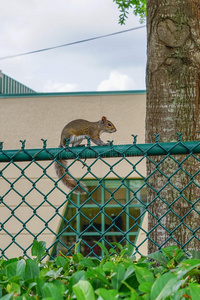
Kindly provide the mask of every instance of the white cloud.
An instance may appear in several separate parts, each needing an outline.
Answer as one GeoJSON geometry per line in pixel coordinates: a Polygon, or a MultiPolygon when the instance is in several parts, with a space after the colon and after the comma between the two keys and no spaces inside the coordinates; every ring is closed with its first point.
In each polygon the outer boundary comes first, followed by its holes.
{"type": "Polygon", "coordinates": [[[104,80],[98,85],[97,90],[98,91],[119,90],[131,90],[135,88],[135,84],[133,80],[128,76],[124,74],[122,74],[117,71],[111,71],[109,78],[110,79],[104,80]]]}
{"type": "MultiPolygon", "coordinates": [[[[40,92],[51,91],[74,91],[75,83],[77,84],[78,91],[94,91],[103,79],[108,79],[109,75],[112,70],[117,70],[131,78],[135,83],[134,88],[140,89],[144,87],[146,52],[146,37],[145,28],[133,31],[122,34],[100,39],[94,40],[90,42],[72,45],[69,47],[63,47],[51,50],[5,60],[1,60],[1,66],[2,72],[35,90],[40,92]],[[46,86],[49,80],[51,85],[46,86]],[[138,73],[138,69],[143,71],[138,73]]],[[[66,1],[60,0],[19,0],[15,1],[11,0],[2,1],[0,13],[1,25],[1,38],[0,57],[12,55],[65,44],[120,31],[126,29],[140,26],[139,19],[134,16],[130,13],[125,26],[118,25],[119,12],[118,7],[113,1],[103,0],[79,0],[75,1],[71,0],[66,1]]]]}
{"type": "Polygon", "coordinates": [[[77,84],[71,83],[65,83],[57,82],[53,83],[50,81],[49,81],[45,84],[44,88],[44,92],[73,92],[77,91],[78,87],[77,84]]]}

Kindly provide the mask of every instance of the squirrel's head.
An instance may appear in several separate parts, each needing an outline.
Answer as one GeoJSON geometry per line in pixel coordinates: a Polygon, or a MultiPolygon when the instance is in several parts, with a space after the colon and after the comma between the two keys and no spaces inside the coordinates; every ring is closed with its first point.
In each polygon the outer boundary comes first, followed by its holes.
{"type": "Polygon", "coordinates": [[[112,133],[117,131],[117,130],[113,123],[110,121],[104,116],[103,116],[100,121],[101,126],[103,131],[105,132],[112,133]]]}

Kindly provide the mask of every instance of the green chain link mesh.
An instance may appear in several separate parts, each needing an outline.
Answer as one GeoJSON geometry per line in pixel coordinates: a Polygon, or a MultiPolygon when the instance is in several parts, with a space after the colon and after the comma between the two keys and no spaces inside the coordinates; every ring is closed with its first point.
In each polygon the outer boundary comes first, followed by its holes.
{"type": "Polygon", "coordinates": [[[71,148],[66,143],[66,148],[48,148],[44,139],[42,149],[26,149],[25,141],[21,141],[22,145],[20,150],[4,150],[1,143],[0,152],[0,160],[1,164],[0,179],[1,192],[0,199],[1,218],[0,229],[0,247],[1,257],[8,258],[15,256],[15,249],[20,250],[21,255],[29,257],[33,239],[47,240],[47,257],[53,257],[58,254],[55,249],[59,244],[66,255],[71,255],[75,247],[75,242],[80,241],[80,251],[83,244],[87,251],[86,255],[101,256],[95,249],[96,245],[89,242],[88,237],[100,241],[107,247],[114,247],[109,236],[115,236],[115,241],[121,243],[132,243],[135,247],[135,253],[141,254],[140,248],[147,242],[154,244],[159,248],[165,245],[171,238],[183,248],[194,239],[199,243],[199,222],[196,223],[196,229],[192,229],[185,221],[192,210],[199,217],[199,195],[196,195],[196,200],[192,201],[185,191],[192,186],[199,190],[199,164],[200,142],[182,142],[180,137],[176,143],[160,143],[157,137],[155,144],[137,144],[135,135],[133,144],[127,145],[115,145],[111,142],[111,146],[91,146],[89,139],[86,147],[71,148]],[[82,166],[81,176],[77,180],[77,185],[85,178],[94,180],[93,188],[88,190],[84,196],[77,196],[60,184],[60,179],[56,178],[54,170],[54,162],[59,159],[68,159],[68,165],[66,171],[73,175],[70,168],[77,164],[82,166]],[[182,225],[186,226],[191,234],[185,244],[181,244],[175,237],[175,230],[182,225]],[[171,212],[180,220],[174,231],[169,232],[164,221],[171,212]],[[173,206],[179,199],[183,199],[190,204],[190,209],[185,210],[183,215],[177,213],[173,206]],[[159,226],[168,233],[169,238],[165,238],[160,245],[153,234],[159,226]],[[160,215],[151,210],[151,204],[158,201],[166,206],[166,211],[160,215]],[[147,230],[143,228],[143,219],[146,213],[155,220],[155,225],[147,230]],[[166,187],[175,190],[175,198],[169,202],[163,194],[166,187]],[[108,178],[116,179],[118,183],[112,191],[106,184],[108,178]],[[103,168],[104,174],[99,178],[94,170],[97,163],[103,168]],[[138,188],[132,188],[129,178],[141,179],[138,188]],[[122,201],[118,199],[118,194],[123,187],[127,194],[126,200],[122,201]],[[148,189],[148,202],[137,195],[144,189],[148,189]],[[185,167],[187,162],[192,159],[197,167],[192,173],[193,165],[189,170],[185,167]],[[180,172],[186,175],[185,187],[179,184],[180,172]],[[116,222],[121,216],[125,216],[126,224],[123,228],[116,222]],[[141,169],[142,163],[145,168],[149,164],[151,172],[147,176],[141,169]],[[134,239],[138,232],[143,234],[143,238],[138,245],[134,239]],[[106,212],[114,206],[119,215],[112,216],[106,212]],[[70,241],[70,236],[76,238],[68,245],[62,238],[66,235],[70,241]],[[91,218],[84,212],[89,208],[93,214],[91,218]],[[101,192],[101,202],[97,201],[96,195],[101,192]],[[95,223],[98,217],[101,221],[101,227],[95,223]],[[126,164],[127,174],[123,175],[123,169],[126,164]],[[155,185],[155,180],[159,173],[159,181],[155,185]],[[82,226],[82,219],[88,226],[82,226]],[[134,214],[135,208],[140,213],[134,214]],[[33,178],[32,173],[38,174],[33,178]],[[12,248],[12,255],[8,250],[12,248]],[[106,192],[109,196],[104,198],[106,192]],[[106,224],[105,219],[110,221],[106,224]],[[57,229],[60,223],[60,230],[57,229]]]}

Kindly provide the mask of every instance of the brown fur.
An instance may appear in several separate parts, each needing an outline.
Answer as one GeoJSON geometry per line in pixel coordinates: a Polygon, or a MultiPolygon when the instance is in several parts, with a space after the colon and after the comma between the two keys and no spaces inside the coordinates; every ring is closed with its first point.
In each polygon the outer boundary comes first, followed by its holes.
{"type": "Polygon", "coordinates": [[[86,193],[87,189],[87,187],[81,181],[81,184],[77,185],[77,181],[68,173],[66,173],[65,169],[67,166],[67,161],[65,160],[59,160],[55,162],[55,167],[58,178],[61,178],[61,180],[70,190],[74,190],[72,189],[76,188],[73,192],[77,193],[81,193],[82,194],[86,193]]]}
{"type": "MultiPolygon", "coordinates": [[[[103,116],[100,121],[96,122],[90,122],[86,120],[79,119],[72,121],[65,126],[62,131],[61,136],[60,147],[65,147],[66,139],[70,139],[69,142],[72,146],[79,146],[84,138],[88,137],[97,145],[109,145],[109,143],[105,143],[101,140],[100,136],[103,132],[112,133],[116,131],[115,127],[111,121],[107,120],[107,118],[103,116]]],[[[77,181],[68,173],[66,173],[67,161],[65,160],[59,160],[55,162],[56,172],[58,176],[66,186],[72,190],[75,188],[74,193],[85,193],[84,189],[87,190],[86,186],[82,183],[77,187],[77,181]]]]}

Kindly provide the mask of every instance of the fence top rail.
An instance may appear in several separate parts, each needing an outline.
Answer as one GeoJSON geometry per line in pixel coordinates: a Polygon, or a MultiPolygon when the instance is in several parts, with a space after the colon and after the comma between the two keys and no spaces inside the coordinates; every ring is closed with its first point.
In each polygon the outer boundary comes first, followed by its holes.
{"type": "Polygon", "coordinates": [[[179,141],[178,142],[162,143],[157,142],[148,144],[137,144],[134,138],[134,144],[118,144],[114,145],[112,141],[109,146],[91,146],[89,140],[86,147],[71,147],[67,146],[64,148],[46,148],[46,141],[43,140],[43,146],[39,149],[25,149],[25,141],[21,141],[22,143],[21,149],[13,150],[4,150],[2,146],[3,143],[0,144],[0,162],[19,161],[45,160],[62,159],[73,159],[77,157],[85,159],[85,158],[110,157],[121,157],[125,156],[129,157],[142,156],[147,156],[164,155],[168,154],[172,155],[179,154],[200,153],[200,141],[185,142],[179,141]]]}

